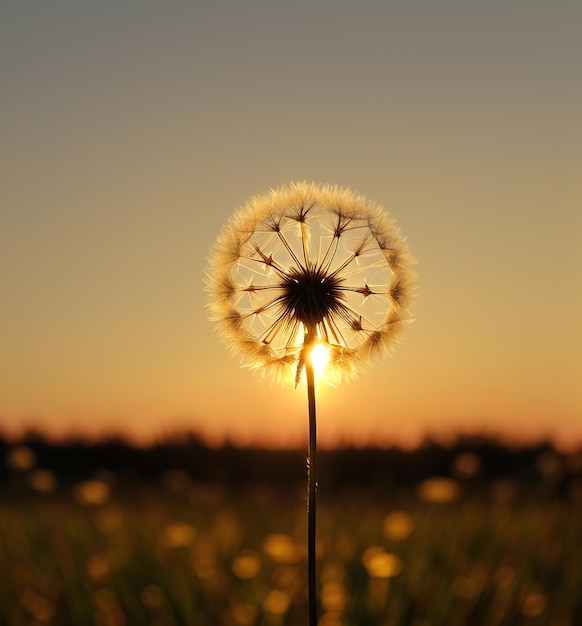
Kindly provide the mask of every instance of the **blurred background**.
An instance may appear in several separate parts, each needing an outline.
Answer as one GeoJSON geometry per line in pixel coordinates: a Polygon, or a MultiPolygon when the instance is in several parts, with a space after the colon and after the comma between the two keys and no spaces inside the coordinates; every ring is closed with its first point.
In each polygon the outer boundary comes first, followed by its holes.
{"type": "MultiPolygon", "coordinates": [[[[199,438],[165,439],[144,450],[115,439],[94,443],[79,440],[58,444],[30,435],[18,444],[0,441],[0,567],[6,576],[0,588],[0,624],[69,626],[79,624],[197,626],[305,625],[307,621],[307,524],[304,450],[231,446],[209,447],[199,438]]],[[[450,445],[428,440],[412,451],[397,447],[337,448],[320,452],[318,477],[317,546],[320,626],[448,625],[525,625],[577,626],[582,618],[582,603],[579,591],[582,578],[582,450],[564,455],[547,443],[510,448],[495,441],[467,436],[450,445]]]]}
{"type": "Polygon", "coordinates": [[[238,626],[306,624],[305,447],[307,427],[305,390],[272,386],[231,360],[207,318],[204,289],[206,258],[223,224],[249,197],[298,179],[348,186],[385,207],[400,225],[418,262],[419,286],[414,321],[390,359],[376,362],[354,383],[318,387],[320,458],[319,560],[320,626],[571,625],[581,624],[582,425],[581,246],[581,5],[573,1],[457,2],[293,2],[83,3],[56,0],[45,4],[11,3],[0,8],[0,77],[2,82],[0,220],[0,554],[0,625],[238,626]]]}

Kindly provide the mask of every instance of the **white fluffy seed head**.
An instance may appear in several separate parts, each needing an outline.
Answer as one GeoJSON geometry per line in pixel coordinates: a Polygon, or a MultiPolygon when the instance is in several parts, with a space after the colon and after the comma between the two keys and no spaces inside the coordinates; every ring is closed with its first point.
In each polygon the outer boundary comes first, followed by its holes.
{"type": "Polygon", "coordinates": [[[355,377],[370,358],[387,353],[409,320],[416,276],[412,269],[415,262],[399,229],[383,209],[347,188],[299,181],[252,198],[234,214],[219,234],[209,260],[207,287],[211,317],[224,341],[248,366],[279,380],[293,381],[306,342],[320,341],[329,347],[328,378],[334,381],[355,377]]]}

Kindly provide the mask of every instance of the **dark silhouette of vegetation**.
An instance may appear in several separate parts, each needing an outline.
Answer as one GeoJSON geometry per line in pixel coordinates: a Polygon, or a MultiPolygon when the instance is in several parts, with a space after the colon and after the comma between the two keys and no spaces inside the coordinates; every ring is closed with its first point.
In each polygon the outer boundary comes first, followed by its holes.
{"type": "MultiPolygon", "coordinates": [[[[256,446],[238,447],[229,443],[212,448],[194,433],[161,440],[148,448],[138,447],[119,437],[112,437],[97,441],[71,439],[58,442],[50,441],[32,431],[15,443],[0,434],[0,459],[5,459],[8,451],[16,445],[24,445],[34,450],[37,466],[53,470],[61,482],[73,482],[90,476],[99,470],[108,470],[129,480],[147,482],[155,480],[168,469],[184,470],[192,480],[202,482],[218,482],[235,487],[240,484],[269,482],[281,486],[304,481],[305,451],[301,449],[270,449],[256,446]]],[[[501,479],[509,479],[533,484],[540,478],[539,459],[545,454],[561,457],[550,442],[545,442],[511,447],[496,439],[478,436],[461,436],[449,446],[429,438],[417,449],[407,450],[397,447],[344,447],[320,451],[319,482],[327,491],[361,485],[382,488],[413,485],[430,476],[449,476],[453,474],[454,462],[460,455],[470,453],[479,459],[479,469],[471,479],[475,485],[501,479]]],[[[0,481],[4,482],[10,475],[10,469],[3,462],[0,466],[0,481]]],[[[554,486],[559,487],[565,475],[555,477],[554,486]]]]}

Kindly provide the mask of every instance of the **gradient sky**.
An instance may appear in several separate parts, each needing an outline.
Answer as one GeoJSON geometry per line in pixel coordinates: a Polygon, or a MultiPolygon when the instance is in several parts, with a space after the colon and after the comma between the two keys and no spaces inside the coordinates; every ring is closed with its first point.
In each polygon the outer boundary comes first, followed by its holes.
{"type": "Polygon", "coordinates": [[[232,360],[207,322],[203,281],[207,254],[223,222],[251,195],[300,179],[349,186],[386,207],[399,223],[418,261],[419,287],[414,321],[391,358],[374,364],[359,381],[319,391],[319,440],[415,442],[426,433],[485,432],[526,439],[549,434],[565,445],[582,441],[582,285],[582,165],[582,4],[578,2],[506,1],[286,2],[61,2],[5,2],[0,10],[0,138],[0,430],[14,431],[31,425],[55,433],[125,432],[143,438],[187,428],[210,436],[289,443],[306,439],[306,390],[273,387],[232,360]]]}

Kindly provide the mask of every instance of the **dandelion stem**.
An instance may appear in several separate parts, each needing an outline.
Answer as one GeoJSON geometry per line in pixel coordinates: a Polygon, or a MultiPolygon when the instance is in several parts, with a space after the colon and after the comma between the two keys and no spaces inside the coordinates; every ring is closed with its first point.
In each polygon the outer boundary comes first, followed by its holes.
{"type": "MultiPolygon", "coordinates": [[[[317,480],[317,456],[316,433],[316,410],[315,391],[314,370],[309,356],[305,361],[308,397],[309,421],[308,462],[308,571],[309,626],[317,626],[317,594],[316,571],[316,502],[317,480]]],[[[315,331],[308,334],[315,339],[315,331]]]]}

